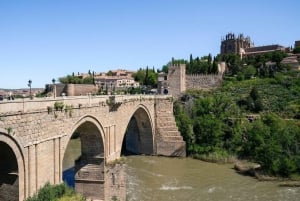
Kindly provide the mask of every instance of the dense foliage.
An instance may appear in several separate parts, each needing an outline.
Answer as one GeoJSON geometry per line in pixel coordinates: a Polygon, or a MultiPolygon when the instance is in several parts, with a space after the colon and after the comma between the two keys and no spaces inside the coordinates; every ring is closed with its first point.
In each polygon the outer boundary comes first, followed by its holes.
{"type": "Polygon", "coordinates": [[[33,196],[28,198],[26,201],[84,201],[86,200],[83,196],[76,194],[74,190],[69,187],[65,184],[54,185],[50,185],[48,182],[46,185],[39,189],[38,193],[33,196]]]}
{"type": "Polygon", "coordinates": [[[186,64],[186,73],[189,74],[214,74],[218,73],[218,69],[217,62],[216,58],[212,58],[211,53],[210,55],[201,57],[202,58],[196,57],[194,60],[192,55],[191,53],[189,60],[180,59],[176,59],[172,58],[172,61],[168,62],[168,64],[162,67],[162,71],[164,72],[168,72],[168,66],[173,65],[186,64]]]}
{"type": "Polygon", "coordinates": [[[75,75],[73,72],[72,75],[68,75],[64,77],[60,77],[59,80],[60,83],[67,84],[93,84],[95,83],[94,76],[94,71],[92,74],[90,70],[89,69],[88,76],[83,77],[79,75],[79,72],[78,75],[75,75]]]}
{"type": "Polygon", "coordinates": [[[226,61],[228,68],[228,74],[233,75],[237,75],[239,78],[239,80],[245,79],[249,79],[254,76],[263,78],[270,77],[275,77],[276,73],[290,68],[281,64],[282,59],[287,56],[285,52],[279,51],[274,51],[274,52],[262,54],[248,56],[242,59],[241,59],[239,55],[233,54],[228,54],[218,55],[216,59],[218,61],[226,61]]]}
{"type": "Polygon", "coordinates": [[[133,74],[134,80],[140,83],[140,85],[148,86],[152,86],[150,87],[153,88],[157,87],[158,76],[154,69],[149,69],[147,65],[146,69],[144,69],[140,68],[137,72],[133,74]]]}
{"type": "MultiPolygon", "coordinates": [[[[225,77],[222,87],[213,91],[188,91],[179,101],[174,103],[174,112],[178,126],[187,144],[187,153],[196,157],[204,158],[211,155],[225,157],[235,156],[242,159],[247,159],[259,163],[262,167],[263,171],[268,174],[288,177],[294,174],[300,174],[300,73],[298,72],[283,70],[279,70],[271,77],[266,77],[239,80],[237,76],[229,76],[225,77]]],[[[241,70],[236,73],[243,72],[241,70]]]]}

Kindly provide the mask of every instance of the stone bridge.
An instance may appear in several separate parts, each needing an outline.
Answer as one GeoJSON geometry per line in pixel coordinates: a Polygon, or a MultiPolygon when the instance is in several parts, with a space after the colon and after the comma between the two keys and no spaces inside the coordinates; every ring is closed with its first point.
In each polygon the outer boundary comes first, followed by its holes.
{"type": "Polygon", "coordinates": [[[125,153],[172,156],[185,156],[185,144],[177,128],[173,114],[173,102],[171,96],[132,95],[134,96],[85,96],[50,98],[38,98],[31,100],[22,99],[13,101],[0,101],[0,200],[23,200],[37,192],[39,188],[48,182],[52,184],[62,183],[64,170],[63,164],[68,157],[64,157],[69,144],[74,139],[80,139],[80,153],[73,161],[73,178],[75,185],[75,190],[94,200],[111,200],[115,198],[119,200],[125,200],[126,184],[124,169],[118,159],[125,153]]]}

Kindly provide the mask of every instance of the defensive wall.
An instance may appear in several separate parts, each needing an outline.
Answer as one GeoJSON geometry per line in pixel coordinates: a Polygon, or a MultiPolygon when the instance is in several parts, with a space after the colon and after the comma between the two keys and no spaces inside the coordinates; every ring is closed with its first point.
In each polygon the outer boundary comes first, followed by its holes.
{"type": "Polygon", "coordinates": [[[223,78],[223,73],[225,72],[226,66],[225,62],[219,62],[218,65],[218,74],[200,74],[186,75],[186,65],[184,64],[175,65],[169,66],[168,73],[163,73],[159,74],[158,83],[158,94],[168,94],[172,95],[177,98],[181,96],[181,94],[190,89],[206,90],[215,88],[221,86],[223,78]]]}

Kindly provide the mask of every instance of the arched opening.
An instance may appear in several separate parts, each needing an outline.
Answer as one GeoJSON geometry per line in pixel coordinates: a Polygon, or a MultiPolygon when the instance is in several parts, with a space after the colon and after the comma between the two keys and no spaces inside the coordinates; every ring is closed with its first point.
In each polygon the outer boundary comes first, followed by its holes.
{"type": "Polygon", "coordinates": [[[81,142],[80,133],[76,132],[75,131],[72,135],[71,139],[69,141],[66,149],[65,152],[63,160],[63,181],[71,187],[75,188],[75,161],[79,160],[79,159],[81,155],[81,142]]]}
{"type": "Polygon", "coordinates": [[[77,192],[82,194],[86,197],[90,199],[97,200],[104,200],[104,169],[105,165],[104,156],[104,148],[101,133],[98,128],[95,124],[89,121],[85,121],[75,130],[69,142],[64,155],[63,164],[64,171],[63,174],[63,178],[69,185],[74,186],[77,192]]]}
{"type": "Polygon", "coordinates": [[[149,155],[153,154],[153,136],[151,122],[149,117],[147,113],[143,108],[139,108],[133,115],[130,120],[125,133],[122,145],[122,148],[121,155],[144,154],[149,155]]]}
{"type": "Polygon", "coordinates": [[[0,200],[11,201],[18,201],[19,199],[19,175],[17,159],[12,149],[9,145],[5,143],[0,141],[0,200]]]}

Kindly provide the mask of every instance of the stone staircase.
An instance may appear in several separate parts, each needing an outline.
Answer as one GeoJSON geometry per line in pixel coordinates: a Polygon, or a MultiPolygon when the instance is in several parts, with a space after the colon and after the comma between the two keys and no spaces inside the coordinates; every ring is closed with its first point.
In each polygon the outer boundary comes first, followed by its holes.
{"type": "Polygon", "coordinates": [[[156,111],[156,142],[157,153],[158,155],[173,156],[186,156],[185,144],[176,124],[176,122],[173,113],[173,109],[170,108],[160,107],[156,111]]]}

